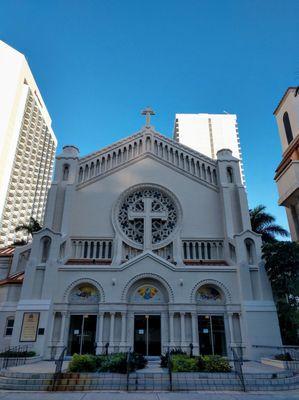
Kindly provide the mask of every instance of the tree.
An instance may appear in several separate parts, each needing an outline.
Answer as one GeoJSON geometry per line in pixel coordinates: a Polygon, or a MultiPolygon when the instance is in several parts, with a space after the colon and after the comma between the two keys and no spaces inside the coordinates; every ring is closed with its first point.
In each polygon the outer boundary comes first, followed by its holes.
{"type": "Polygon", "coordinates": [[[281,332],[284,344],[295,345],[299,344],[298,332],[299,326],[299,312],[298,308],[299,304],[299,244],[295,242],[281,241],[276,242],[263,245],[263,258],[265,262],[265,268],[272,286],[273,294],[277,309],[281,332]]]}
{"type": "Polygon", "coordinates": [[[42,229],[42,227],[37,220],[32,217],[30,217],[30,219],[29,224],[23,224],[16,227],[15,230],[17,232],[21,231],[25,231],[28,235],[32,235],[33,233],[37,232],[42,229]]]}
{"type": "Polygon", "coordinates": [[[263,205],[259,205],[254,208],[249,210],[251,222],[252,230],[257,233],[262,235],[262,241],[265,243],[272,243],[276,241],[276,235],[288,238],[289,234],[284,228],[277,224],[275,224],[275,217],[265,211],[267,208],[263,205]]]}

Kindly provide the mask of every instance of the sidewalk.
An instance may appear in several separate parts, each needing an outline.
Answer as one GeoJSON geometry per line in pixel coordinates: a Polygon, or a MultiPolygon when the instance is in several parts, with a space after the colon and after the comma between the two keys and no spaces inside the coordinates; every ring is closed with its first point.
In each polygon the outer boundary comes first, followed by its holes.
{"type": "Polygon", "coordinates": [[[299,391],[277,392],[269,392],[265,393],[261,392],[256,393],[224,392],[186,392],[180,392],[176,393],[166,392],[147,393],[141,392],[136,393],[118,392],[92,392],[84,393],[56,392],[52,393],[46,392],[10,392],[0,391],[0,400],[299,400],[299,391]]]}

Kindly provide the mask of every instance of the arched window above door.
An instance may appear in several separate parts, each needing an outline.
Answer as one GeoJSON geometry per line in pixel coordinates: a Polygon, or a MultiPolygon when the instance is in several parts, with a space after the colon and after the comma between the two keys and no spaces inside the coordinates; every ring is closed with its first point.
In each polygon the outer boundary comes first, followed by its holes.
{"type": "Polygon", "coordinates": [[[196,302],[199,303],[208,303],[210,304],[221,303],[225,302],[221,292],[218,289],[211,285],[202,285],[198,290],[196,296],[196,302]]]}
{"type": "Polygon", "coordinates": [[[88,283],[84,283],[80,284],[74,288],[72,290],[69,297],[69,303],[78,304],[95,304],[99,303],[100,299],[100,295],[98,289],[94,286],[88,283]]]}

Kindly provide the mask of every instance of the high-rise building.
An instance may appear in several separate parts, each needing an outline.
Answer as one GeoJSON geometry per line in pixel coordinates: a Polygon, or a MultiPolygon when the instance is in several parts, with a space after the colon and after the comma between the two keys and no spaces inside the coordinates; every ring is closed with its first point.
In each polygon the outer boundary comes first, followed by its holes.
{"type": "Polygon", "coordinates": [[[199,152],[213,159],[217,158],[217,152],[222,149],[226,148],[231,150],[234,157],[238,158],[240,161],[240,169],[242,181],[245,184],[242,156],[238,131],[237,118],[235,114],[211,114],[202,113],[198,114],[176,114],[175,116],[174,139],[182,144],[194,149],[199,152]]]}
{"type": "Polygon", "coordinates": [[[274,112],[278,126],[282,147],[282,159],[276,171],[275,178],[278,187],[279,197],[278,203],[285,207],[286,211],[292,240],[299,241],[299,87],[289,87],[280,101],[274,112]]]}
{"type": "Polygon", "coordinates": [[[54,160],[57,141],[51,127],[51,119],[42,98],[24,55],[23,55],[0,40],[0,182],[0,246],[5,246],[19,240],[26,239],[26,232],[14,232],[17,225],[29,223],[31,216],[42,223],[46,197],[51,181],[54,160]]]}

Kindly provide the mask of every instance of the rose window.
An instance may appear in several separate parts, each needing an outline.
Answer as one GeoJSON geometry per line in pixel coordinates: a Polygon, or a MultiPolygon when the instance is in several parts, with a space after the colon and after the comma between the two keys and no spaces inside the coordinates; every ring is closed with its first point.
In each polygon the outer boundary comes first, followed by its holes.
{"type": "Polygon", "coordinates": [[[166,241],[177,225],[178,215],[176,206],[171,198],[161,190],[153,187],[146,187],[137,190],[129,194],[125,197],[120,205],[118,213],[118,223],[122,231],[128,239],[137,244],[150,249],[153,245],[157,245],[166,241]]]}

